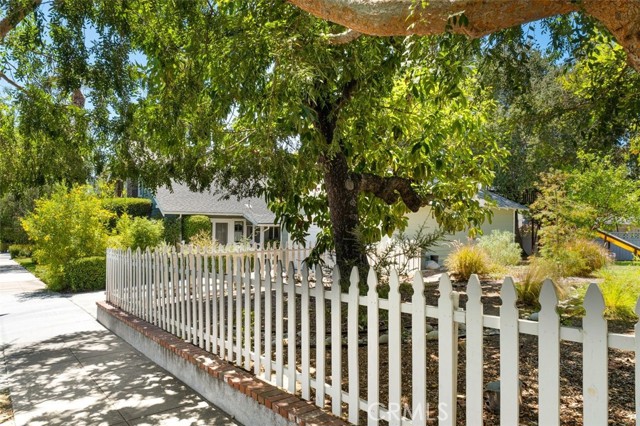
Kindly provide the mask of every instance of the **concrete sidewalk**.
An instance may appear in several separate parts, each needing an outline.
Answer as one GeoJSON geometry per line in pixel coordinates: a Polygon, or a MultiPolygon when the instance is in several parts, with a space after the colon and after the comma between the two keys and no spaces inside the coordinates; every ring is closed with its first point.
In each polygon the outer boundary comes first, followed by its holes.
{"type": "Polygon", "coordinates": [[[235,425],[228,415],[204,400],[181,382],[146,358],[121,339],[104,328],[96,320],[96,300],[104,300],[104,292],[91,293],[69,296],[46,291],[42,283],[5,255],[0,255],[0,347],[3,351],[0,387],[10,389],[16,425],[208,425],[235,425]]]}

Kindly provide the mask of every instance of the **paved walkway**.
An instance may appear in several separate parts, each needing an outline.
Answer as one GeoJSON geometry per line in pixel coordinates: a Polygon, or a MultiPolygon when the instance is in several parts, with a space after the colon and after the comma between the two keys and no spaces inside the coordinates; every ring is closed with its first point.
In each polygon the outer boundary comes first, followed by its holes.
{"type": "Polygon", "coordinates": [[[172,425],[236,425],[226,414],[204,400],[181,382],[159,367],[97,322],[95,300],[104,299],[104,292],[90,293],[68,296],[47,292],[41,282],[6,256],[0,254],[0,346],[2,353],[1,387],[10,389],[16,426],[57,425],[172,425]]]}

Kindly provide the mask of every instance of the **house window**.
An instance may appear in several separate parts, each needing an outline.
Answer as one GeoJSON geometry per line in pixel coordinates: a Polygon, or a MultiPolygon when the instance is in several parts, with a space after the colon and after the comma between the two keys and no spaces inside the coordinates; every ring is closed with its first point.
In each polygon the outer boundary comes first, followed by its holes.
{"type": "Polygon", "coordinates": [[[224,245],[228,244],[228,230],[229,224],[225,222],[218,222],[216,223],[215,224],[215,238],[219,244],[224,245]]]}
{"type": "Polygon", "coordinates": [[[247,224],[246,237],[250,242],[254,242],[254,229],[253,224],[249,223],[247,224]]]}
{"type": "Polygon", "coordinates": [[[265,242],[274,242],[272,241],[279,242],[280,240],[280,227],[275,226],[277,227],[270,227],[268,228],[266,233],[265,242]]]}
{"type": "Polygon", "coordinates": [[[235,221],[234,224],[234,242],[240,242],[244,237],[244,222],[242,221],[235,221]]]}

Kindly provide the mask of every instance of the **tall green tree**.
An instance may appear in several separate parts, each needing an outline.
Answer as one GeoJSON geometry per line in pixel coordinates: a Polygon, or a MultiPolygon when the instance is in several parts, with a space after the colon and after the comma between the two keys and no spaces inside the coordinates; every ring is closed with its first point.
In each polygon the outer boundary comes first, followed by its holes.
{"type": "Polygon", "coordinates": [[[581,41],[582,45],[575,48],[576,60],[567,62],[554,55],[546,55],[535,47],[503,45],[484,58],[485,66],[481,82],[491,87],[499,107],[494,129],[500,144],[510,152],[509,159],[497,173],[495,184],[498,191],[521,202],[529,202],[540,181],[539,174],[553,170],[570,170],[579,163],[579,153],[583,151],[604,157],[609,155],[614,163],[626,165],[629,169],[629,179],[637,177],[637,153],[633,149],[633,141],[637,139],[640,120],[640,75],[625,62],[625,53],[604,34],[594,29],[594,35],[581,41]]]}
{"type": "Polygon", "coordinates": [[[405,224],[404,214],[429,204],[444,229],[458,230],[481,223],[487,215],[474,198],[479,185],[489,184],[501,153],[484,128],[493,104],[471,90],[477,77],[467,63],[472,46],[453,36],[438,39],[361,37],[347,44],[334,44],[330,35],[340,29],[310,16],[283,1],[217,2],[213,8],[208,2],[191,2],[164,5],[138,14],[138,19],[129,22],[132,44],[150,59],[142,81],[145,97],[132,106],[130,129],[118,153],[149,181],[160,184],[177,177],[200,189],[217,180],[236,194],[263,194],[294,238],[302,239],[313,221],[324,229],[318,239],[318,252],[334,247],[344,278],[353,266],[366,267],[365,245],[405,224]]]}

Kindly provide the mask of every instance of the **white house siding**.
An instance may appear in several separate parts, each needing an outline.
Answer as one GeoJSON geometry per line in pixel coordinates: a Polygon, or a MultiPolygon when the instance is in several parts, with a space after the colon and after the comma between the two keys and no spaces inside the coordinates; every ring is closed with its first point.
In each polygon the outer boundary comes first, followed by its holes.
{"type": "MultiPolygon", "coordinates": [[[[513,209],[497,209],[491,209],[493,213],[490,224],[487,220],[481,228],[484,234],[489,234],[494,230],[508,231],[513,233],[515,230],[515,217],[513,209]]],[[[408,224],[405,233],[409,238],[417,232],[424,223],[425,226],[425,232],[429,233],[439,228],[438,225],[432,215],[430,207],[425,207],[416,213],[412,213],[408,215],[408,224]]],[[[443,241],[431,248],[427,255],[431,255],[438,256],[438,260],[441,264],[453,249],[451,242],[456,241],[464,243],[468,241],[468,231],[464,231],[453,234],[449,234],[445,236],[443,241]]]]}

